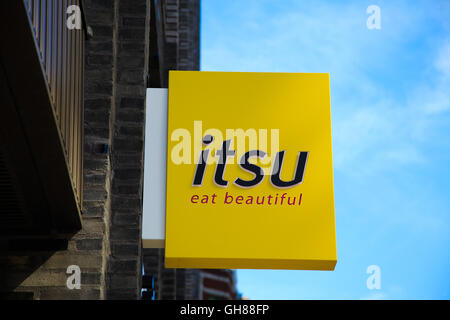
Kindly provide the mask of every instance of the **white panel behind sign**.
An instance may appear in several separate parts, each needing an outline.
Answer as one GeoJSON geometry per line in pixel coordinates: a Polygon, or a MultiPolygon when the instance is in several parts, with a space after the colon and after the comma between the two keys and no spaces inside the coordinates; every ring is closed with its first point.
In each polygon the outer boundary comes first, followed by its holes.
{"type": "Polygon", "coordinates": [[[168,89],[159,89],[152,88],[147,89],[146,112],[145,145],[144,170],[143,211],[143,219],[142,236],[144,248],[163,248],[165,237],[165,212],[166,190],[166,163],[167,141],[167,117],[168,95],[168,89]]]}

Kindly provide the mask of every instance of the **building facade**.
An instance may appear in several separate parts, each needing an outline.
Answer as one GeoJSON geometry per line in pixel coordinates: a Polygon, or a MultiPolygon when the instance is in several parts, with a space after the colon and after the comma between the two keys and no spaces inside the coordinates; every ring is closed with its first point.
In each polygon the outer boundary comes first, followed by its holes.
{"type": "MultiPolygon", "coordinates": [[[[0,5],[2,44],[1,50],[0,167],[0,294],[2,298],[23,299],[141,299],[141,287],[154,288],[154,299],[197,299],[210,298],[214,291],[202,290],[210,285],[201,270],[164,269],[164,249],[143,250],[141,242],[143,170],[146,87],[167,87],[169,70],[199,70],[200,53],[200,0],[4,0],[0,5]],[[72,288],[79,270],[81,286],[72,288]]],[[[225,290],[231,291],[228,295],[219,293],[217,297],[234,298],[235,281],[231,280],[225,290]]],[[[223,271],[233,279],[232,271],[223,271]]],[[[215,281],[227,279],[216,275],[215,281]]]]}

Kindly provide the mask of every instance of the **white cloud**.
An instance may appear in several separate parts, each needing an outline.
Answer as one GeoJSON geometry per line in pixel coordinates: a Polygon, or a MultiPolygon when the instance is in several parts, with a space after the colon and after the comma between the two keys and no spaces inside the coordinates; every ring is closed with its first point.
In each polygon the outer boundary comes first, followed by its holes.
{"type": "Polygon", "coordinates": [[[437,58],[435,64],[436,69],[440,72],[441,72],[444,78],[448,80],[449,77],[450,79],[450,39],[448,39],[444,44],[440,50],[437,58]]]}
{"type": "Polygon", "coordinates": [[[450,39],[447,39],[438,51],[437,57],[434,63],[434,68],[432,71],[434,74],[434,78],[430,79],[431,83],[418,90],[416,96],[417,100],[421,105],[422,109],[428,114],[436,114],[448,111],[450,110],[450,39]]]}
{"type": "MultiPolygon", "coordinates": [[[[376,171],[387,164],[387,166],[423,163],[426,159],[426,154],[423,150],[431,140],[435,139],[434,131],[438,131],[437,124],[442,124],[450,110],[450,40],[444,40],[436,52],[434,61],[429,71],[430,77],[426,78],[427,81],[418,83],[409,91],[410,95],[406,100],[396,99],[386,99],[383,94],[374,97],[372,101],[365,101],[364,106],[359,108],[355,105],[347,106],[348,112],[341,116],[336,116],[334,127],[335,166],[340,169],[353,171],[359,167],[355,174],[362,174],[376,171]],[[365,159],[364,166],[357,166],[365,159]]],[[[356,91],[355,96],[362,97],[361,93],[356,91]]],[[[448,148],[448,144],[443,146],[448,148]]]]}
{"type": "Polygon", "coordinates": [[[342,5],[318,3],[309,5],[302,2],[291,2],[291,11],[271,12],[263,11],[256,1],[241,7],[234,1],[236,16],[230,17],[238,20],[234,28],[223,29],[219,24],[214,26],[216,32],[203,47],[203,70],[295,72],[330,72],[332,95],[334,161],[337,170],[347,170],[351,174],[365,175],[389,166],[421,163],[426,160],[419,144],[425,142],[435,120],[428,115],[448,111],[450,104],[449,74],[450,44],[443,45],[434,63],[436,68],[423,83],[416,83],[409,93],[402,93],[410,99],[403,99],[401,90],[390,85],[400,81],[411,81],[400,74],[377,79],[377,75],[389,74],[390,69],[407,57],[397,57],[405,52],[403,47],[409,45],[408,41],[415,41],[428,21],[433,18],[436,10],[422,11],[405,2],[393,4],[381,3],[382,30],[367,30],[365,6],[359,2],[342,5]]]}
{"type": "MultiPolygon", "coordinates": [[[[416,288],[408,283],[417,279],[402,280],[402,259],[411,256],[428,262],[426,270],[434,270],[433,249],[442,252],[448,242],[448,198],[438,176],[421,177],[421,172],[441,164],[436,154],[450,155],[450,89],[449,78],[450,40],[445,30],[450,30],[450,2],[406,1],[380,1],[382,30],[370,30],[366,28],[366,10],[368,3],[355,2],[333,3],[294,1],[230,1],[234,7],[219,21],[208,22],[207,37],[202,38],[202,66],[204,70],[290,72],[329,72],[331,76],[331,102],[333,121],[333,154],[335,171],[339,176],[336,180],[336,215],[340,249],[345,261],[380,258],[386,259],[390,276],[397,275],[407,290],[386,288],[382,291],[358,291],[363,299],[387,299],[420,296],[421,287],[416,288]],[[372,249],[356,256],[361,245],[372,249]],[[270,4],[276,6],[273,11],[263,10],[270,4]],[[420,257],[414,255],[421,247],[425,247],[420,257]],[[350,242],[356,235],[359,240],[350,242]]],[[[314,283],[307,283],[309,276],[299,283],[297,291],[287,295],[303,298],[324,296],[331,293],[314,283]]],[[[349,293],[362,288],[353,286],[354,273],[348,271],[355,266],[348,262],[348,266],[336,271],[338,276],[332,281],[348,280],[349,293]]],[[[277,279],[274,286],[281,289],[273,295],[288,292],[277,279]]],[[[338,288],[334,296],[342,298],[347,286],[338,288]]],[[[292,291],[294,281],[290,275],[288,285],[292,291]]],[[[253,292],[262,292],[259,287],[253,287],[253,292]]],[[[214,19],[205,15],[202,19],[214,19]]]]}

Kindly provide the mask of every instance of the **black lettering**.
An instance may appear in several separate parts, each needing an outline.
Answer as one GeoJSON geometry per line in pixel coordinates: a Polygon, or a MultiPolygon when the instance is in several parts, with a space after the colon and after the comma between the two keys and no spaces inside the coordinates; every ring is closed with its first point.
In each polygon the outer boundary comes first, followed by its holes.
{"type": "Polygon", "coordinates": [[[297,160],[297,164],[294,179],[290,181],[284,181],[280,179],[281,172],[285,151],[282,151],[277,153],[272,172],[271,179],[272,184],[277,187],[281,188],[285,188],[294,186],[303,182],[304,173],[309,152],[299,152],[297,160]]]}
{"type": "Polygon", "coordinates": [[[254,157],[264,158],[267,154],[265,152],[258,150],[253,150],[244,154],[241,158],[239,164],[241,168],[254,174],[255,176],[253,180],[244,180],[238,177],[235,181],[235,184],[241,187],[248,188],[256,185],[260,183],[264,178],[264,173],[262,169],[258,166],[254,164],[249,163],[249,158],[254,157]]]}
{"type": "Polygon", "coordinates": [[[215,183],[220,186],[226,187],[228,185],[228,181],[224,181],[223,177],[226,166],[227,159],[229,156],[233,156],[235,155],[235,151],[233,150],[229,150],[230,144],[231,144],[231,140],[226,140],[228,141],[224,141],[222,145],[222,149],[217,151],[215,155],[219,157],[218,163],[216,166],[216,170],[214,178],[215,183]]]}

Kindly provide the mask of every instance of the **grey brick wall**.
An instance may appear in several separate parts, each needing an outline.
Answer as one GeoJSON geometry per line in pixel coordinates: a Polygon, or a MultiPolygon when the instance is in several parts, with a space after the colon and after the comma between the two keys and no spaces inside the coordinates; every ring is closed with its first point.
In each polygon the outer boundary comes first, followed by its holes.
{"type": "Polygon", "coordinates": [[[9,292],[7,297],[18,298],[51,299],[138,299],[140,294],[141,270],[141,231],[143,154],[146,78],[148,55],[149,14],[150,0],[85,0],[87,20],[94,33],[93,38],[86,42],[85,59],[85,121],[83,229],[69,240],[42,240],[24,241],[14,251],[4,243],[0,243],[0,292],[9,292]],[[69,265],[78,265],[81,270],[81,289],[69,290],[66,285],[67,277],[66,270],[69,265]],[[34,249],[28,249],[31,242],[34,249]]]}
{"type": "MultiPolygon", "coordinates": [[[[150,0],[85,0],[87,20],[94,33],[93,38],[86,42],[85,61],[85,116],[84,180],[83,229],[70,239],[26,241],[12,249],[6,243],[0,243],[0,291],[17,293],[12,296],[39,299],[139,299],[141,283],[142,257],[145,262],[146,273],[154,273],[157,277],[158,298],[169,299],[195,299],[198,294],[198,270],[177,270],[164,268],[164,250],[158,250],[142,255],[141,242],[143,158],[146,83],[149,57],[149,38],[150,0]],[[69,265],[78,265],[81,270],[81,290],[69,290],[66,286],[67,275],[66,270],[69,265]]],[[[166,30],[164,48],[164,73],[170,69],[199,70],[199,0],[166,0],[166,30]]]]}
{"type": "Polygon", "coordinates": [[[166,58],[166,62],[169,70],[199,70],[200,66],[200,0],[166,0],[166,58]]]}
{"type": "Polygon", "coordinates": [[[154,281],[154,295],[155,299],[159,300],[160,286],[159,279],[161,279],[160,270],[161,272],[162,266],[161,267],[163,253],[162,249],[143,249],[143,265],[145,274],[153,277],[154,281]]]}
{"type": "MultiPolygon", "coordinates": [[[[168,70],[199,70],[200,64],[200,0],[165,0],[165,39],[163,56],[166,78],[168,70]]],[[[198,299],[200,295],[199,291],[200,281],[200,271],[196,269],[168,269],[164,268],[164,249],[153,250],[144,250],[144,261],[145,273],[153,275],[156,279],[157,284],[156,289],[156,299],[173,300],[198,299]]],[[[167,79],[163,79],[161,83],[167,83],[167,79]]]]}
{"type": "Polygon", "coordinates": [[[148,56],[150,4],[149,0],[123,0],[116,2],[116,50],[115,55],[116,69],[115,84],[116,82],[114,124],[111,151],[111,164],[112,176],[110,234],[111,254],[108,261],[107,284],[107,299],[138,299],[140,295],[142,273],[141,244],[142,198],[143,176],[143,158],[146,81],[148,66],[148,56]]]}

